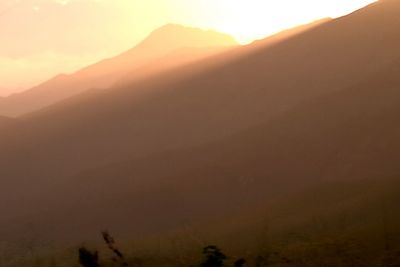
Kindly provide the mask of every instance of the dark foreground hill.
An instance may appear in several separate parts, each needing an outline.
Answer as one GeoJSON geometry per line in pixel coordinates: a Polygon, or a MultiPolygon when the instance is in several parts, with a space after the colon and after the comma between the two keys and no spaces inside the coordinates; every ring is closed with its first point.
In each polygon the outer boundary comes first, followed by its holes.
{"type": "MultiPolygon", "coordinates": [[[[226,263],[228,267],[241,258],[245,258],[248,266],[268,266],[272,265],[313,267],[320,266],[396,266],[400,261],[399,253],[400,245],[400,212],[397,206],[399,199],[399,180],[395,179],[336,181],[318,184],[300,193],[283,198],[279,201],[266,203],[260,208],[255,207],[250,211],[238,212],[222,218],[217,218],[205,223],[187,224],[174,231],[144,239],[139,235],[121,234],[118,230],[119,226],[107,228],[117,237],[117,246],[125,256],[125,261],[132,266],[158,266],[162,267],[173,266],[196,266],[202,261],[201,252],[204,247],[211,244],[216,245],[228,256],[226,263]]],[[[3,267],[57,266],[76,266],[78,259],[78,247],[74,246],[67,249],[58,250],[46,248],[51,243],[29,236],[18,240],[29,252],[15,260],[17,250],[3,241],[1,251],[3,267]],[[8,262],[8,257],[14,260],[8,262]]],[[[88,247],[93,250],[99,248],[101,267],[113,266],[112,257],[101,242],[100,233],[93,231],[90,239],[99,241],[88,247]]]]}

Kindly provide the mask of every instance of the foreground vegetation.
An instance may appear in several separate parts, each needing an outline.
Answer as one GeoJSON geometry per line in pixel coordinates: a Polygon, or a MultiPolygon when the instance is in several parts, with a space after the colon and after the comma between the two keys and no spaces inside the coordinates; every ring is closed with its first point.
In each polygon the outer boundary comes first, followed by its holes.
{"type": "Polygon", "coordinates": [[[57,251],[41,250],[33,250],[17,257],[1,258],[0,267],[88,267],[85,255],[90,258],[97,257],[96,264],[100,267],[140,266],[145,267],[219,267],[241,266],[258,267],[266,266],[321,267],[371,267],[400,267],[400,210],[398,206],[400,199],[398,182],[387,180],[383,183],[379,181],[363,181],[351,183],[335,183],[316,188],[279,204],[279,208],[272,207],[262,211],[232,215],[232,218],[224,218],[205,225],[188,226],[171,233],[130,241],[122,235],[117,235],[118,244],[107,232],[103,232],[102,239],[97,242],[87,242],[78,246],[57,251]]]}

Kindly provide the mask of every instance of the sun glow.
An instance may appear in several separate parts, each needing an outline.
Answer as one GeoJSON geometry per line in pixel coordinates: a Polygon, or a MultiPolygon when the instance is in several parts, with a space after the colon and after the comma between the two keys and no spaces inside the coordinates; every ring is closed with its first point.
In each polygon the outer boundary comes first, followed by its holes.
{"type": "Polygon", "coordinates": [[[337,0],[333,1],[315,0],[305,0],[301,1],[295,0],[218,0],[204,0],[198,12],[208,14],[207,23],[216,29],[230,34],[236,37],[240,42],[245,43],[249,42],[297,25],[311,22],[311,21],[326,17],[335,18],[344,15],[364,6],[377,1],[375,0],[337,0]],[[211,6],[213,11],[209,10],[211,6]]]}
{"type": "Polygon", "coordinates": [[[0,0],[0,89],[0,96],[35,85],[60,73],[73,72],[91,63],[116,55],[133,47],[155,29],[169,23],[214,30],[230,34],[243,44],[266,37],[277,32],[326,17],[337,17],[351,12],[375,1],[376,0],[189,0],[32,0],[0,0]]]}

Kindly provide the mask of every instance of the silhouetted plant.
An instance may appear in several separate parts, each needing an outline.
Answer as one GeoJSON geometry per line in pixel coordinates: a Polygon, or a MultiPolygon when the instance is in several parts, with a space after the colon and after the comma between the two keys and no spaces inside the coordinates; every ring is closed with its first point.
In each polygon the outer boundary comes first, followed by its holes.
{"type": "Polygon", "coordinates": [[[115,262],[118,263],[122,266],[128,266],[128,265],[122,252],[116,247],[114,238],[110,235],[108,231],[103,231],[102,234],[102,236],[107,246],[111,251],[114,255],[115,256],[111,259],[115,262]]]}
{"type": "Polygon", "coordinates": [[[80,264],[84,267],[100,267],[99,262],[99,260],[98,251],[92,252],[85,248],[86,247],[83,247],[79,248],[79,260],[80,264]]]}
{"type": "MultiPolygon", "coordinates": [[[[211,245],[203,248],[203,254],[205,257],[204,261],[198,267],[224,267],[224,264],[228,257],[216,246],[211,245]]],[[[104,241],[106,244],[108,249],[112,252],[113,256],[112,261],[120,266],[129,266],[123,254],[116,246],[114,238],[110,235],[108,231],[101,232],[104,241]]],[[[79,263],[84,267],[100,267],[99,260],[99,254],[97,250],[93,252],[89,250],[82,246],[79,250],[79,263]]],[[[233,267],[243,267],[246,263],[245,259],[241,258],[234,262],[233,267]]],[[[137,261],[137,265],[142,265],[142,261],[137,261]]]]}
{"type": "Polygon", "coordinates": [[[236,261],[235,260],[234,267],[242,267],[246,264],[246,260],[244,259],[240,259],[236,261]]]}
{"type": "Polygon", "coordinates": [[[221,251],[218,247],[214,246],[208,246],[203,249],[203,254],[204,254],[206,258],[203,263],[201,263],[200,267],[222,267],[224,266],[224,262],[227,258],[221,251]]]}

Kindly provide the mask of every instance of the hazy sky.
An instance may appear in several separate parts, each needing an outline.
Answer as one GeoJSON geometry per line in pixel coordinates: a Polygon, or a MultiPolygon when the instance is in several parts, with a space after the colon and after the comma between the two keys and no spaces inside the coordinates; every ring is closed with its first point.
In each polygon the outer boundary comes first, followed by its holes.
{"type": "Polygon", "coordinates": [[[13,91],[24,89],[62,72],[66,74],[105,57],[113,56],[133,46],[153,30],[167,23],[175,23],[204,28],[217,30],[231,34],[240,42],[245,43],[261,38],[286,28],[305,23],[324,17],[335,17],[343,15],[370,3],[375,0],[0,0],[0,95],[5,95],[13,91]]]}

